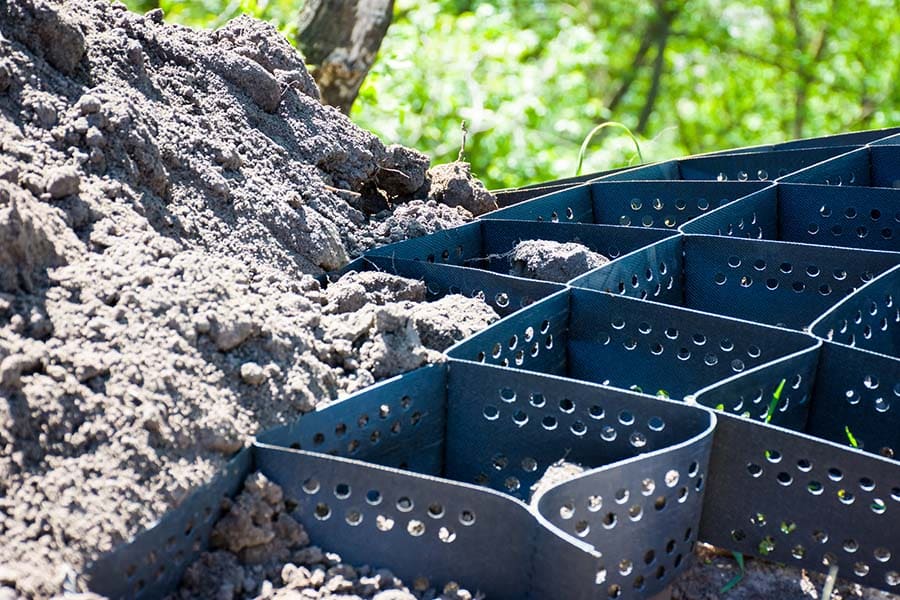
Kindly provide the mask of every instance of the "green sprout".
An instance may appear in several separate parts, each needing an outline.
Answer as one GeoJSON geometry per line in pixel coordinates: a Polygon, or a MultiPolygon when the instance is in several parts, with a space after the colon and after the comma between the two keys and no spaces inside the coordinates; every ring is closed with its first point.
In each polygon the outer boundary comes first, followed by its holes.
{"type": "Polygon", "coordinates": [[[774,412],[780,400],[786,381],[786,379],[782,379],[776,389],[770,402],[765,418],[765,423],[769,423],[774,415],[774,412]]]}
{"type": "Polygon", "coordinates": [[[670,397],[669,393],[665,390],[661,389],[657,391],[656,396],[660,398],[669,399],[670,397]]]}
{"type": "Polygon", "coordinates": [[[859,448],[859,445],[856,439],[849,429],[849,426],[845,426],[845,433],[848,439],[850,445],[854,448],[859,448]]]}
{"type": "Polygon", "coordinates": [[[759,542],[758,546],[758,550],[761,556],[768,556],[775,549],[775,545],[774,540],[768,536],[759,542]]]}

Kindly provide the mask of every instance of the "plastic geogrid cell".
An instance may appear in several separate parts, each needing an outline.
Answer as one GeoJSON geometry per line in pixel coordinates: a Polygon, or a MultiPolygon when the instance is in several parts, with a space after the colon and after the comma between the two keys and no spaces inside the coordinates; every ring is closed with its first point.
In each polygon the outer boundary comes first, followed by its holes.
{"type": "MultiPolygon", "coordinates": [[[[700,538],[716,545],[792,565],[822,571],[835,564],[842,576],[868,586],[894,591],[898,585],[896,558],[900,552],[900,478],[900,462],[852,447],[872,435],[878,419],[859,417],[866,409],[859,407],[855,416],[844,410],[835,410],[844,399],[844,377],[854,381],[862,372],[874,370],[897,377],[899,363],[862,366],[870,360],[862,351],[826,344],[816,381],[807,435],[724,414],[717,425],[700,538]],[[835,433],[839,422],[839,439],[822,441],[835,433]]],[[[881,433],[897,436],[898,423],[895,415],[889,423],[882,423],[881,433]]],[[[766,374],[763,368],[754,381],[750,375],[740,377],[748,388],[755,387],[766,374]]],[[[730,397],[736,388],[732,383],[730,392],[705,391],[700,394],[701,399],[708,394],[730,397]]],[[[870,442],[865,450],[876,450],[870,442]]]]}
{"type": "Polygon", "coordinates": [[[813,244],[893,251],[900,251],[900,189],[779,183],[774,186],[749,195],[739,201],[713,211],[683,226],[681,230],[686,233],[778,240],[813,244]]]}
{"type": "Polygon", "coordinates": [[[767,183],[755,182],[637,181],[633,182],[593,182],[558,192],[485,215],[484,219],[499,219],[556,222],[577,222],[665,229],[672,229],[712,210],[765,187],[767,183]]]}
{"type": "Polygon", "coordinates": [[[419,370],[352,396],[342,403],[306,416],[288,428],[260,438],[256,450],[256,467],[281,486],[296,505],[294,512],[313,538],[351,562],[366,562],[378,555],[381,564],[410,581],[425,579],[439,587],[451,579],[499,598],[541,598],[556,592],[565,598],[636,597],[665,587],[686,565],[697,534],[713,423],[710,413],[684,405],[574,381],[561,380],[482,365],[451,361],[448,365],[419,370]],[[369,464],[383,462],[369,445],[350,461],[345,446],[329,447],[327,440],[316,452],[283,445],[346,425],[352,414],[372,414],[398,403],[424,401],[433,407],[424,418],[440,424],[446,413],[446,430],[396,442],[410,460],[429,442],[428,451],[447,460],[424,476],[369,464]],[[530,486],[549,465],[564,458],[580,462],[587,470],[577,479],[546,491],[536,506],[526,507],[530,486]],[[550,415],[573,415],[570,427],[546,429],[545,424],[550,415]],[[619,431],[621,442],[608,440],[610,426],[619,431]],[[538,417],[537,398],[544,398],[542,419],[538,417]],[[521,411],[532,412],[534,421],[522,420],[521,411]],[[577,427],[574,415],[582,415],[586,425],[577,427]],[[635,473],[642,474],[637,484],[630,479],[635,473]],[[307,419],[314,422],[301,432],[307,419]],[[539,436],[539,445],[528,441],[539,436]]]}
{"type": "Polygon", "coordinates": [[[481,220],[463,226],[379,248],[368,253],[367,257],[421,261],[429,263],[454,265],[483,269],[504,274],[515,273],[511,253],[519,242],[526,240],[547,240],[561,242],[577,242],[611,259],[622,255],[675,234],[670,231],[575,223],[542,223],[534,222],[481,220]]]}
{"type": "MultiPolygon", "coordinates": [[[[817,336],[840,343],[900,358],[900,267],[896,267],[876,278],[842,301],[821,317],[812,326],[811,331],[817,336]]],[[[900,395],[900,385],[897,385],[897,395],[900,395]]]]}
{"type": "Polygon", "coordinates": [[[676,160],[640,167],[603,177],[602,181],[661,180],[753,181],[772,181],[844,153],[855,147],[835,147],[794,150],[777,150],[747,153],[707,155],[676,160]]]}
{"type": "Polygon", "coordinates": [[[572,281],[570,285],[683,306],[742,319],[803,330],[833,305],[876,276],[900,263],[900,253],[857,250],[725,237],[688,235],[681,238],[666,240],[621,258],[572,281]]]}
{"type": "Polygon", "coordinates": [[[792,150],[843,147],[847,148],[869,144],[895,135],[900,132],[900,128],[887,128],[883,129],[869,130],[794,140],[773,144],[745,147],[720,151],[713,154],[729,154],[755,152],[766,152],[776,150],[792,150]]]}
{"type": "Polygon", "coordinates": [[[795,183],[820,184],[832,186],[854,186],[900,188],[900,148],[888,145],[880,146],[873,145],[848,152],[792,174],[784,178],[784,182],[795,183]]]}
{"type": "MultiPolygon", "coordinates": [[[[450,350],[449,354],[455,358],[531,370],[679,399],[732,376],[786,356],[815,350],[819,342],[811,336],[783,329],[750,323],[676,307],[580,289],[572,289],[552,296],[494,325],[450,350]]],[[[804,421],[807,406],[794,400],[787,409],[776,413],[773,422],[795,423],[804,421]]],[[[790,401],[788,393],[781,402],[790,401]]]]}

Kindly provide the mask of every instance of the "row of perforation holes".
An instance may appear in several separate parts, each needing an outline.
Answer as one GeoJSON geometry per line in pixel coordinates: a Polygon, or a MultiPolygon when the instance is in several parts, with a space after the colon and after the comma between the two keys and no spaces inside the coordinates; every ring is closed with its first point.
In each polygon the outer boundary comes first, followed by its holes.
{"type": "MultiPolygon", "coordinates": [[[[811,461],[805,458],[798,459],[793,467],[785,462],[780,451],[771,449],[765,451],[760,462],[747,462],[746,473],[753,479],[762,477],[769,466],[776,471],[775,479],[782,486],[789,487],[795,483],[795,479],[810,473],[814,467],[811,461]]],[[[845,478],[843,471],[835,466],[826,469],[826,478],[809,479],[804,489],[813,497],[824,496],[827,484],[836,488],[845,478]]],[[[860,477],[857,484],[861,493],[872,497],[868,500],[870,512],[881,516],[887,512],[887,503],[882,499],[873,495],[878,485],[869,477],[860,477]]],[[[778,530],[788,544],[794,541],[790,553],[796,560],[805,559],[808,548],[798,539],[789,537],[798,529],[793,521],[786,519],[780,522],[778,530]]],[[[849,506],[857,502],[852,485],[843,484],[833,492],[842,505],[849,506]]],[[[816,544],[827,544],[830,538],[826,530],[827,525],[810,533],[811,541],[816,544]]],[[[772,553],[779,542],[771,535],[766,535],[760,543],[760,552],[772,553]]],[[[853,565],[854,575],[865,578],[871,569],[863,557],[853,565]]],[[[765,527],[769,521],[768,515],[757,511],[748,518],[751,524],[758,527],[765,527]]],[[[887,563],[892,557],[888,548],[876,548],[873,552],[873,559],[881,563],[887,563]]],[[[854,555],[861,545],[855,539],[846,539],[840,545],[847,554],[854,555]]],[[[885,582],[892,587],[900,585],[900,573],[890,570],[885,577],[885,582]]],[[[748,537],[742,528],[735,528],[731,533],[732,538],[739,543],[748,537]]],[[[894,487],[889,491],[891,500],[900,508],[900,487],[894,487]]],[[[837,564],[837,558],[832,552],[824,552],[823,565],[837,564]]]]}

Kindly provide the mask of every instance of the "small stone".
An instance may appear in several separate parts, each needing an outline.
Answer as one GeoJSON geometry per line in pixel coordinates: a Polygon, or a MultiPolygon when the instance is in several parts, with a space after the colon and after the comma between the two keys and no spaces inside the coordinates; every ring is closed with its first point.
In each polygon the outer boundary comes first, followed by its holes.
{"type": "Polygon", "coordinates": [[[164,15],[164,11],[160,8],[155,8],[145,13],[145,18],[154,23],[159,24],[163,23],[164,15]]]}
{"type": "Polygon", "coordinates": [[[242,160],[240,154],[232,148],[225,148],[223,149],[218,149],[215,158],[216,162],[224,168],[228,170],[236,170],[242,166],[242,160]]]}
{"type": "Polygon", "coordinates": [[[261,366],[254,362],[250,361],[241,365],[240,374],[243,381],[249,385],[253,385],[256,386],[262,384],[266,378],[265,372],[261,366]]]}
{"type": "Polygon", "coordinates": [[[138,67],[142,67],[144,59],[142,45],[136,40],[128,40],[126,47],[126,57],[130,63],[138,67]]]}
{"type": "Polygon", "coordinates": [[[85,140],[88,146],[94,148],[101,147],[105,142],[105,137],[99,129],[95,127],[90,127],[86,135],[85,140]]]}
{"type": "Polygon", "coordinates": [[[80,188],[80,176],[76,170],[70,166],[65,166],[50,169],[46,175],[44,181],[44,190],[50,194],[51,198],[57,199],[78,193],[80,188]]]}
{"type": "Polygon", "coordinates": [[[90,94],[85,94],[78,100],[77,106],[83,115],[93,114],[99,112],[101,107],[100,101],[94,96],[90,94]]]}
{"type": "Polygon", "coordinates": [[[13,77],[13,72],[10,64],[6,61],[2,61],[0,64],[0,92],[6,91],[9,87],[12,81],[13,77]]]}

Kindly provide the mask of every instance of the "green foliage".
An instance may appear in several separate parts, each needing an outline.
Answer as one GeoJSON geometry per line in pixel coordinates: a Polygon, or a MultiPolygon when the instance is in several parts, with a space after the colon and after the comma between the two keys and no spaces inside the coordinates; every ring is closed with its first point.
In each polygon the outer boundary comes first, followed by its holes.
{"type": "Polygon", "coordinates": [[[189,26],[207,28],[217,28],[241,14],[245,14],[271,22],[294,43],[294,38],[296,31],[296,12],[301,3],[296,0],[192,0],[187,2],[176,0],[126,0],[126,4],[134,11],[143,12],[156,8],[162,8],[167,20],[189,26]]]}
{"type": "MultiPolygon", "coordinates": [[[[351,117],[386,140],[413,146],[431,155],[436,162],[454,161],[458,153],[460,121],[468,121],[467,157],[490,188],[511,186],[571,175],[575,171],[581,142],[597,123],[616,120],[634,132],[646,161],[737,146],[900,124],[900,45],[895,42],[900,26],[899,0],[873,0],[863,3],[846,0],[645,0],[396,0],[395,18],[375,66],[363,86],[351,117]]],[[[302,0],[203,0],[191,2],[157,1],[171,20],[194,25],[219,25],[242,10],[269,20],[292,37],[294,15],[302,0]]],[[[638,157],[628,136],[598,134],[583,167],[588,172],[637,163],[638,157]]],[[[129,0],[139,10],[155,2],[129,0]]]]}

